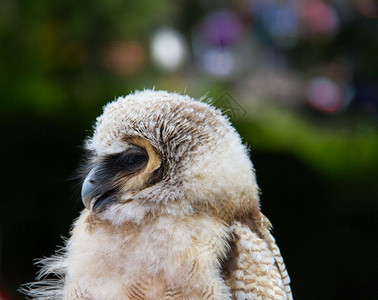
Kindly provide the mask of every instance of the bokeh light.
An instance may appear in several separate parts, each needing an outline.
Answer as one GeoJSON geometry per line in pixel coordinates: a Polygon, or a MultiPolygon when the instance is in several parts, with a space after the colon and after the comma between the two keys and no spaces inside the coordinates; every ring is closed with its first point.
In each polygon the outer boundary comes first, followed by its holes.
{"type": "Polygon", "coordinates": [[[120,75],[134,75],[142,70],[143,66],[146,61],[146,51],[141,43],[135,41],[133,42],[124,42],[118,41],[116,42],[112,42],[108,47],[106,51],[104,61],[106,66],[113,72],[120,75]]]}
{"type": "Polygon", "coordinates": [[[182,35],[177,31],[171,28],[160,28],[153,36],[151,42],[151,51],[152,59],[156,65],[164,70],[169,71],[173,71],[177,70],[182,67],[187,59],[188,51],[186,43],[182,35]]]}
{"type": "Polygon", "coordinates": [[[344,96],[339,86],[333,81],[328,78],[324,77],[317,77],[310,80],[307,88],[306,95],[307,100],[310,106],[320,111],[327,113],[334,113],[339,111],[346,106],[346,102],[344,96]]]}
{"type": "Polygon", "coordinates": [[[372,0],[354,0],[354,3],[358,12],[367,17],[372,18],[377,18],[378,16],[378,6],[376,1],[372,0]]]}
{"type": "Polygon", "coordinates": [[[302,21],[306,29],[305,34],[316,35],[334,35],[339,28],[340,24],[339,18],[335,10],[329,5],[325,2],[321,0],[305,0],[301,8],[301,15],[302,21]]]}
{"type": "Polygon", "coordinates": [[[231,11],[222,10],[218,11],[210,12],[202,21],[199,27],[194,30],[193,35],[193,44],[194,61],[198,69],[203,72],[217,78],[235,78],[243,71],[244,58],[240,51],[243,46],[243,42],[245,38],[243,25],[236,14],[231,11]]]}

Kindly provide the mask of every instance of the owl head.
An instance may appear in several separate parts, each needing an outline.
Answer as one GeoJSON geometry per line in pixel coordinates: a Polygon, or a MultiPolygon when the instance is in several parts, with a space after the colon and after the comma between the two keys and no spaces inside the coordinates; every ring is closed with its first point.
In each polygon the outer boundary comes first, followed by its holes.
{"type": "Polygon", "coordinates": [[[254,171],[247,149],[242,143],[240,137],[228,120],[220,111],[207,104],[193,99],[188,96],[164,91],[144,90],[119,98],[105,106],[103,113],[97,120],[93,136],[86,141],[85,146],[89,154],[85,169],[85,177],[82,187],[82,199],[85,206],[98,219],[108,221],[115,225],[121,225],[126,222],[140,223],[144,218],[164,215],[185,216],[196,214],[207,214],[217,216],[227,221],[256,209],[259,205],[258,192],[254,171]]]}

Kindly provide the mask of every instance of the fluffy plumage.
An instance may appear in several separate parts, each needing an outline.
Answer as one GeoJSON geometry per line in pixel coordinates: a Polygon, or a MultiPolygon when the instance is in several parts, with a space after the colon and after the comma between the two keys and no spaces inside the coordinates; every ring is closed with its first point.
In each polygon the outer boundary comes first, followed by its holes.
{"type": "Polygon", "coordinates": [[[253,167],[247,150],[237,133],[221,112],[206,104],[182,95],[160,91],[148,90],[121,97],[104,107],[103,115],[98,117],[93,136],[84,144],[91,154],[88,158],[82,192],[83,201],[86,207],[74,224],[71,236],[64,247],[57,255],[42,261],[43,266],[39,282],[29,285],[25,292],[36,299],[88,299],[93,300],[118,299],[292,299],[287,272],[276,243],[269,230],[271,226],[267,218],[260,212],[258,190],[253,167]],[[56,280],[43,279],[49,274],[55,274],[56,280]]]}

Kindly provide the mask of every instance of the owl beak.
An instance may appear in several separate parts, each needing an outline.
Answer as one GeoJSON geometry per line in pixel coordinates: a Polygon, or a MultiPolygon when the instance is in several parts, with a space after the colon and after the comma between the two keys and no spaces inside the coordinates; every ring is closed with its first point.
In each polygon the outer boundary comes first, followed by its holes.
{"type": "Polygon", "coordinates": [[[87,209],[92,209],[93,212],[96,213],[100,212],[106,205],[110,203],[115,199],[115,195],[117,191],[116,189],[107,188],[108,185],[104,182],[100,183],[97,177],[98,168],[95,167],[89,172],[84,181],[82,187],[81,193],[82,201],[84,205],[87,209]]]}
{"type": "Polygon", "coordinates": [[[96,189],[96,183],[95,176],[96,168],[93,168],[88,174],[85,179],[82,186],[81,193],[82,202],[87,209],[90,209],[92,199],[94,198],[96,189]]]}

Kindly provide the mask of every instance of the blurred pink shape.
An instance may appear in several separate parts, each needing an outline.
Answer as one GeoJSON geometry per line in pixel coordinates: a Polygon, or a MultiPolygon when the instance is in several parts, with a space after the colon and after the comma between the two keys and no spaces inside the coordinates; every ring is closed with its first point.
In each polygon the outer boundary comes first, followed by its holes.
{"type": "Polygon", "coordinates": [[[335,34],[339,27],[339,18],[334,9],[330,6],[324,2],[320,0],[307,0],[302,6],[301,11],[301,15],[304,23],[308,30],[312,34],[319,34],[330,35],[335,34]]]}
{"type": "Polygon", "coordinates": [[[306,93],[306,99],[309,105],[315,109],[323,112],[330,113],[334,113],[341,110],[345,105],[345,99],[343,94],[339,85],[330,79],[326,77],[315,77],[309,82],[306,93]]]}
{"type": "Polygon", "coordinates": [[[139,72],[143,67],[146,57],[145,51],[142,45],[138,42],[134,41],[130,42],[126,41],[115,41],[110,44],[106,51],[104,59],[105,64],[110,70],[119,75],[132,75],[139,72]]]}
{"type": "Polygon", "coordinates": [[[10,296],[5,292],[5,290],[0,287],[0,300],[11,300],[10,296]]]}
{"type": "Polygon", "coordinates": [[[377,4],[373,1],[375,0],[356,0],[354,1],[356,9],[363,15],[367,17],[373,18],[377,18],[378,16],[378,11],[377,4]]]}

